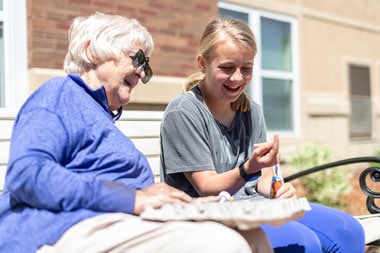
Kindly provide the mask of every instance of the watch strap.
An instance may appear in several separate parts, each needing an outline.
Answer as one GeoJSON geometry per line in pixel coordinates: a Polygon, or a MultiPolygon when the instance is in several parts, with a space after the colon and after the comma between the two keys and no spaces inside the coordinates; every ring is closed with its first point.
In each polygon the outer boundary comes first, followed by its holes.
{"type": "Polygon", "coordinates": [[[244,168],[244,165],[247,160],[246,160],[240,164],[239,167],[239,173],[242,178],[247,182],[248,181],[254,177],[258,177],[261,176],[261,170],[260,170],[257,172],[250,174],[247,173],[244,168]]]}

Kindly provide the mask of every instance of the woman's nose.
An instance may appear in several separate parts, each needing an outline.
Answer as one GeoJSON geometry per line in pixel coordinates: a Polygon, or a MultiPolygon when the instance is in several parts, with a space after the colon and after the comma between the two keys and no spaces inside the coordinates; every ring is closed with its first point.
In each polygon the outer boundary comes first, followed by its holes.
{"type": "Polygon", "coordinates": [[[139,75],[140,79],[144,77],[145,76],[144,67],[142,66],[138,66],[140,67],[135,68],[135,73],[137,73],[139,75]]]}

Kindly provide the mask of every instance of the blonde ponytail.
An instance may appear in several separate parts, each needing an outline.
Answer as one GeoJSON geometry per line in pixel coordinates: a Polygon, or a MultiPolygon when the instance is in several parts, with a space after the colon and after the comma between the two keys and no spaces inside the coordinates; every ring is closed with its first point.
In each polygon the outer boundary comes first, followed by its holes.
{"type": "Polygon", "coordinates": [[[190,91],[193,88],[199,84],[205,81],[205,75],[201,72],[196,72],[189,76],[186,83],[185,84],[183,88],[184,92],[190,91]]]}

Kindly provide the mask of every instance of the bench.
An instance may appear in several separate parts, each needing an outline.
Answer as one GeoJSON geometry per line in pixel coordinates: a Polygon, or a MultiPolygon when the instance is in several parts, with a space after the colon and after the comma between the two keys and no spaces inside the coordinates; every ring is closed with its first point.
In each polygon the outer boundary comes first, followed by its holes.
{"type": "MultiPolygon", "coordinates": [[[[159,168],[160,162],[159,157],[160,153],[159,144],[159,139],[160,123],[163,116],[163,111],[125,111],[116,124],[126,136],[132,140],[138,149],[142,151],[147,157],[157,181],[159,181],[159,168]]],[[[379,208],[376,204],[375,200],[379,198],[380,193],[372,191],[366,184],[366,177],[379,184],[380,180],[380,169],[375,167],[370,167],[363,170],[360,179],[360,184],[365,195],[367,195],[367,208],[371,215],[355,216],[363,226],[365,232],[367,244],[380,246],[380,212],[379,208]]],[[[9,150],[10,138],[13,124],[17,111],[0,107],[0,192],[2,191],[4,184],[6,165],[9,154],[9,150]]],[[[380,163],[380,157],[359,157],[339,161],[326,164],[311,168],[291,175],[284,178],[285,181],[291,181],[308,174],[342,165],[356,163],[367,163],[376,162],[380,163]]]]}
{"type": "Polygon", "coordinates": [[[366,198],[366,204],[367,210],[372,214],[368,215],[355,216],[364,228],[366,244],[380,246],[380,208],[375,201],[380,199],[380,193],[370,187],[369,183],[376,184],[380,184],[380,157],[370,156],[359,157],[344,159],[320,165],[295,173],[284,178],[285,183],[316,172],[341,166],[361,163],[366,165],[359,177],[359,185],[366,198]]]}
{"type": "MultiPolygon", "coordinates": [[[[157,181],[159,180],[160,162],[159,154],[160,156],[159,139],[160,123],[163,116],[163,111],[125,111],[116,123],[116,124],[121,131],[132,140],[136,147],[145,154],[152,169],[157,181]]],[[[16,117],[17,111],[13,109],[4,108],[0,108],[0,185],[0,194],[3,189],[4,185],[6,167],[9,155],[9,149],[13,123],[16,117]]]]}

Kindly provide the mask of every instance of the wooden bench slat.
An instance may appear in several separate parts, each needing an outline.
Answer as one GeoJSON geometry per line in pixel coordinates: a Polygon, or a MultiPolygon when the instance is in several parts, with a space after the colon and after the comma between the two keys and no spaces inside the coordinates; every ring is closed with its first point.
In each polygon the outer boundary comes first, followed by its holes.
{"type": "Polygon", "coordinates": [[[160,133],[160,121],[120,121],[122,122],[117,122],[116,125],[124,134],[132,139],[135,138],[148,137],[152,137],[159,138],[160,133]]]}
{"type": "Polygon", "coordinates": [[[6,169],[6,165],[0,165],[0,194],[4,188],[5,178],[6,169]]]}
{"type": "Polygon", "coordinates": [[[10,119],[3,120],[5,119],[0,119],[1,120],[0,127],[0,140],[10,140],[10,139],[12,132],[12,131],[14,120],[8,120],[10,119]]]}
{"type": "Polygon", "coordinates": [[[4,165],[7,164],[9,156],[9,154],[10,140],[0,140],[0,165],[4,165]]]}
{"type": "MultiPolygon", "coordinates": [[[[129,137],[138,149],[146,156],[154,174],[157,179],[159,174],[160,162],[159,158],[160,154],[159,146],[160,126],[163,115],[163,111],[124,111],[120,119],[115,124],[125,135],[129,137]]],[[[17,110],[4,108],[0,108],[0,193],[4,187],[5,173],[9,155],[9,148],[14,120],[17,114],[17,110]]]]}
{"type": "Polygon", "coordinates": [[[365,232],[365,240],[366,244],[376,241],[380,239],[380,214],[373,214],[371,215],[355,216],[357,219],[362,225],[365,232]]]}
{"type": "Polygon", "coordinates": [[[159,139],[155,138],[148,138],[144,139],[132,139],[132,142],[135,144],[136,148],[140,150],[144,155],[149,156],[154,155],[158,155],[160,154],[159,143],[159,139]]]}
{"type": "Polygon", "coordinates": [[[160,167],[160,158],[159,156],[156,156],[152,157],[147,157],[148,161],[150,165],[154,175],[155,175],[157,181],[158,179],[159,181],[160,167]]]}
{"type": "Polygon", "coordinates": [[[135,120],[142,121],[161,121],[161,120],[163,117],[164,112],[162,111],[130,111],[126,110],[128,111],[124,111],[121,117],[118,122],[123,121],[135,120]]]}

